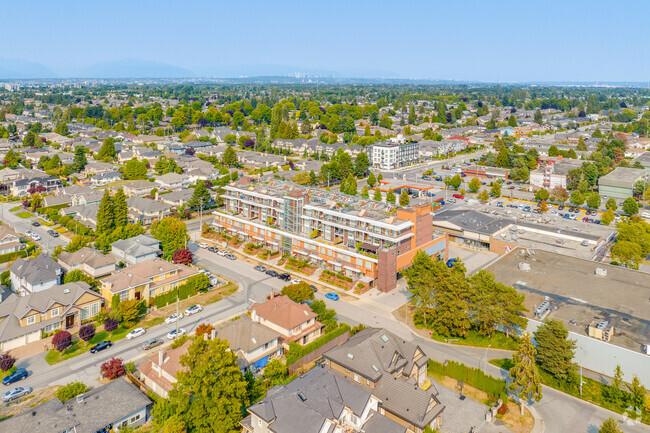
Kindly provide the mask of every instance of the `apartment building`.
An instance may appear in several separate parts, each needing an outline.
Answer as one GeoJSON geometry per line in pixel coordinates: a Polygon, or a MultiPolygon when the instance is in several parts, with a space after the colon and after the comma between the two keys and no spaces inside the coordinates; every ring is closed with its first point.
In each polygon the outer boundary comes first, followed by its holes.
{"type": "Polygon", "coordinates": [[[396,168],[406,166],[415,163],[419,160],[419,143],[415,142],[404,143],[386,142],[379,142],[372,145],[368,155],[372,166],[378,168],[386,170],[391,170],[396,168]]]}
{"type": "Polygon", "coordinates": [[[543,157],[538,160],[538,168],[530,172],[530,187],[537,189],[545,189],[550,190],[556,187],[567,188],[567,177],[570,170],[580,167],[582,165],[582,161],[570,159],[563,159],[561,155],[557,157],[543,157]]]}
{"type": "Polygon", "coordinates": [[[272,250],[303,258],[323,268],[342,273],[366,285],[387,292],[396,287],[399,270],[409,267],[416,251],[425,250],[429,255],[444,259],[447,253],[445,234],[434,232],[432,224],[432,203],[400,208],[388,204],[313,188],[305,187],[289,182],[273,179],[264,184],[244,185],[249,179],[243,179],[224,188],[225,211],[215,212],[214,225],[220,230],[248,241],[264,245],[272,250]]]}

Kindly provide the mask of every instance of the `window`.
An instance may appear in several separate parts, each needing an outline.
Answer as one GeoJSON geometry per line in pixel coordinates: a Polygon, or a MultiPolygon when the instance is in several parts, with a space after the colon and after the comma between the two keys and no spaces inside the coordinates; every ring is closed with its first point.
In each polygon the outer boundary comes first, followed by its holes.
{"type": "Polygon", "coordinates": [[[35,323],[35,315],[33,315],[28,317],[27,318],[27,324],[30,325],[34,323],[35,323]]]}
{"type": "Polygon", "coordinates": [[[258,420],[258,426],[262,426],[262,421],[259,417],[258,420]]]}
{"type": "Polygon", "coordinates": [[[51,317],[55,317],[59,315],[59,308],[53,308],[51,311],[51,317]]]}
{"type": "Polygon", "coordinates": [[[128,300],[129,296],[129,291],[127,290],[125,290],[120,292],[120,300],[121,302],[127,300],[128,300]]]}
{"type": "Polygon", "coordinates": [[[372,384],[371,383],[370,379],[366,379],[367,386],[368,385],[372,384]]]}
{"type": "Polygon", "coordinates": [[[96,316],[94,315],[98,314],[100,307],[100,303],[98,302],[91,304],[91,316],[96,316]]]}
{"type": "Polygon", "coordinates": [[[89,308],[90,307],[86,306],[82,308],[81,313],[81,320],[85,320],[89,315],[89,308]]]}
{"type": "Polygon", "coordinates": [[[358,374],[354,374],[354,380],[359,383],[361,382],[360,377],[358,374]]]}
{"type": "Polygon", "coordinates": [[[130,422],[132,424],[136,422],[140,419],[141,415],[139,414],[133,417],[131,417],[130,422]]]}

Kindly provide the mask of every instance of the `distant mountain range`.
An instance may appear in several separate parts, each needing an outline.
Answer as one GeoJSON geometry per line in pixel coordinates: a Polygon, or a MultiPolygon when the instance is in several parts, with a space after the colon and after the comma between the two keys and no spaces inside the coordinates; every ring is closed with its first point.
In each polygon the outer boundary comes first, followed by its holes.
{"type": "Polygon", "coordinates": [[[0,58],[0,79],[18,79],[41,78],[58,78],[57,74],[47,67],[39,63],[32,62],[16,59],[6,59],[0,58]]]}

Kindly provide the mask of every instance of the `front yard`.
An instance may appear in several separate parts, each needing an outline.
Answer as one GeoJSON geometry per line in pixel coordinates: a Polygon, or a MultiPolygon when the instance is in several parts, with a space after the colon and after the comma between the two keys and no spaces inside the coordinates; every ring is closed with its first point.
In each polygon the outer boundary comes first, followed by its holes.
{"type": "Polygon", "coordinates": [[[123,339],[135,327],[125,328],[121,325],[110,335],[107,331],[103,330],[96,332],[95,336],[87,343],[79,339],[77,335],[72,335],[73,342],[70,347],[62,352],[60,352],[55,349],[51,349],[44,359],[51,365],[58,363],[89,351],[92,346],[102,341],[107,340],[114,342],[123,339]]]}
{"type": "Polygon", "coordinates": [[[25,219],[35,216],[31,213],[26,211],[21,211],[23,212],[16,213],[16,217],[17,216],[21,218],[25,219]]]}

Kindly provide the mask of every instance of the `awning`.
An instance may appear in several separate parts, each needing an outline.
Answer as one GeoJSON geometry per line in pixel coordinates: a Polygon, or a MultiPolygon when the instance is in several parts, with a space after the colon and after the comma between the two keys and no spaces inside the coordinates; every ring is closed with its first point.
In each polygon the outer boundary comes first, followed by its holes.
{"type": "Polygon", "coordinates": [[[362,243],[361,248],[362,249],[376,253],[376,252],[378,248],[377,246],[367,243],[363,242],[365,243],[362,243]]]}
{"type": "Polygon", "coordinates": [[[253,366],[257,368],[261,368],[265,367],[268,363],[269,357],[267,356],[264,357],[254,363],[253,366]]]}
{"type": "Polygon", "coordinates": [[[308,255],[308,253],[303,251],[297,250],[296,250],[293,252],[297,254],[306,255],[304,256],[308,255]]]}

